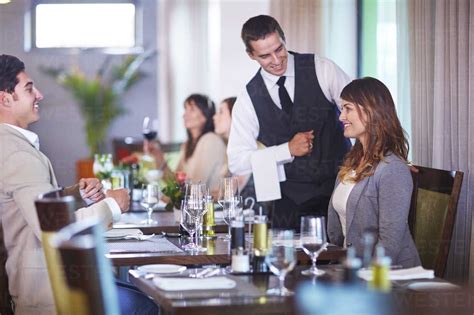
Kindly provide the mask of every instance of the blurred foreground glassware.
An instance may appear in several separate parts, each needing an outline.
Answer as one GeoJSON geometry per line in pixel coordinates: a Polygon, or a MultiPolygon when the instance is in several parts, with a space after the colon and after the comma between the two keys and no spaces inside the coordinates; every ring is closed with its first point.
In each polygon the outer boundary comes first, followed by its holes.
{"type": "Polygon", "coordinates": [[[271,229],[268,235],[271,246],[266,257],[266,262],[271,272],[277,276],[279,280],[279,287],[270,289],[266,293],[270,295],[289,296],[295,294],[284,286],[285,277],[295,266],[297,262],[294,244],[294,234],[293,230],[287,230],[271,229]]]}

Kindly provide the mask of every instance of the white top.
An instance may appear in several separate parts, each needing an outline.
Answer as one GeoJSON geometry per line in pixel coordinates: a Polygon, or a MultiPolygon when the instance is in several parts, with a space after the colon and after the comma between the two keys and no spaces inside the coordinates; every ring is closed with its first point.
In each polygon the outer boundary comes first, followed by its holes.
{"type": "MultiPolygon", "coordinates": [[[[9,124],[5,124],[21,133],[38,151],[39,149],[39,136],[35,133],[31,131],[14,125],[9,124]]],[[[116,201],[112,198],[105,198],[104,200],[107,204],[112,213],[113,217],[113,221],[116,222],[120,221],[121,217],[121,211],[119,206],[116,201]]],[[[91,201],[84,199],[84,200],[88,206],[90,202],[91,201]]],[[[82,198],[82,194],[81,192],[81,196],[82,198]]]]}
{"type": "MultiPolygon", "coordinates": [[[[348,181],[341,181],[337,186],[334,191],[332,199],[332,205],[339,217],[344,238],[346,239],[346,222],[347,204],[350,194],[356,183],[348,181]]],[[[351,176],[355,176],[355,173],[352,173],[351,176]]],[[[345,239],[343,244],[345,245],[345,239]]]]}
{"type": "MultiPolygon", "coordinates": [[[[238,97],[232,112],[232,122],[227,151],[228,157],[229,169],[233,174],[242,175],[248,174],[252,172],[251,161],[251,154],[258,149],[256,140],[259,133],[259,124],[256,112],[246,88],[238,97]]],[[[315,70],[318,78],[319,84],[325,96],[329,101],[334,102],[340,107],[341,106],[340,93],[345,85],[350,82],[350,77],[346,74],[334,63],[330,60],[315,55],[315,70]]],[[[280,176],[280,181],[282,180],[281,176],[284,172],[283,164],[292,162],[293,158],[289,151],[288,142],[273,146],[275,158],[280,176]]],[[[281,108],[278,92],[278,86],[276,83],[280,77],[271,74],[261,69],[263,80],[273,101],[277,107],[281,108]]],[[[292,101],[294,100],[295,82],[295,77],[294,56],[288,53],[288,63],[286,72],[283,75],[287,77],[285,81],[285,86],[292,101]]]]}

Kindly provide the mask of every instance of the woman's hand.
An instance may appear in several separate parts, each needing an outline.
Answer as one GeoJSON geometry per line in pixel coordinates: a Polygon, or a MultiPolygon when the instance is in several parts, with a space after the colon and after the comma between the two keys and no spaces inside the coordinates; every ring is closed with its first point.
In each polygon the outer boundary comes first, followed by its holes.
{"type": "Polygon", "coordinates": [[[158,168],[162,168],[160,167],[165,163],[164,154],[158,142],[156,141],[150,141],[145,139],[144,141],[143,148],[144,153],[147,154],[151,155],[155,158],[157,165],[158,168]]]}

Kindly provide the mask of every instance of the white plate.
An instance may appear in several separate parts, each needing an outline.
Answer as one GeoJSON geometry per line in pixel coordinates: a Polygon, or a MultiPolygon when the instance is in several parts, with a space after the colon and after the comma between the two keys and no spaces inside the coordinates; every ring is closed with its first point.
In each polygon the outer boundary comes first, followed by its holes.
{"type": "Polygon", "coordinates": [[[139,266],[137,269],[140,271],[149,273],[162,274],[167,274],[180,273],[186,270],[186,266],[169,264],[150,264],[152,265],[147,265],[139,266]]]}
{"type": "Polygon", "coordinates": [[[124,236],[133,235],[141,235],[143,234],[141,230],[137,229],[112,229],[110,230],[109,230],[104,233],[104,237],[110,239],[120,239],[126,237],[124,236]]]}
{"type": "Polygon", "coordinates": [[[450,283],[444,282],[415,282],[408,285],[407,288],[417,291],[441,291],[456,290],[460,289],[460,287],[456,285],[450,283]]]}

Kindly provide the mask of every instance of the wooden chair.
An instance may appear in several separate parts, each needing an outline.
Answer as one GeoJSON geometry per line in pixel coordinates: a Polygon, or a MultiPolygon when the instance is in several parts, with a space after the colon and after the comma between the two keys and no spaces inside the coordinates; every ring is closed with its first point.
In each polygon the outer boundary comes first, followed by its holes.
{"type": "Polygon", "coordinates": [[[449,171],[417,166],[415,166],[416,170],[412,171],[413,185],[413,191],[409,216],[409,226],[422,262],[422,267],[430,269],[434,269],[436,277],[444,277],[456,214],[458,201],[461,189],[463,177],[463,172],[459,171],[449,171]]]}
{"type": "Polygon", "coordinates": [[[35,200],[35,204],[40,225],[42,244],[45,256],[51,285],[57,313],[60,314],[68,314],[69,310],[67,295],[66,284],[64,274],[60,267],[61,263],[59,253],[55,248],[50,245],[51,238],[55,236],[59,230],[74,222],[75,200],[73,196],[62,196],[60,189],[41,195],[35,200]]]}
{"type": "Polygon", "coordinates": [[[116,286],[114,284],[112,269],[109,261],[104,258],[103,229],[98,220],[94,219],[89,219],[83,221],[77,222],[66,227],[59,232],[51,242],[54,247],[59,251],[66,280],[67,288],[69,292],[69,314],[74,315],[105,314],[109,315],[116,314],[120,314],[119,304],[116,286]]]}
{"type": "Polygon", "coordinates": [[[151,314],[155,315],[159,314],[159,307],[150,299],[132,285],[116,283],[114,280],[110,261],[105,258],[105,244],[103,238],[103,229],[99,221],[95,219],[88,219],[68,226],[60,231],[52,242],[54,247],[58,248],[60,253],[69,293],[70,314],[74,315],[105,314],[141,314],[146,315],[151,314]]]}
{"type": "Polygon", "coordinates": [[[4,243],[4,238],[2,225],[0,220],[0,314],[5,315],[13,315],[12,302],[11,297],[9,293],[8,278],[5,266],[7,258],[7,252],[4,243]]]}

